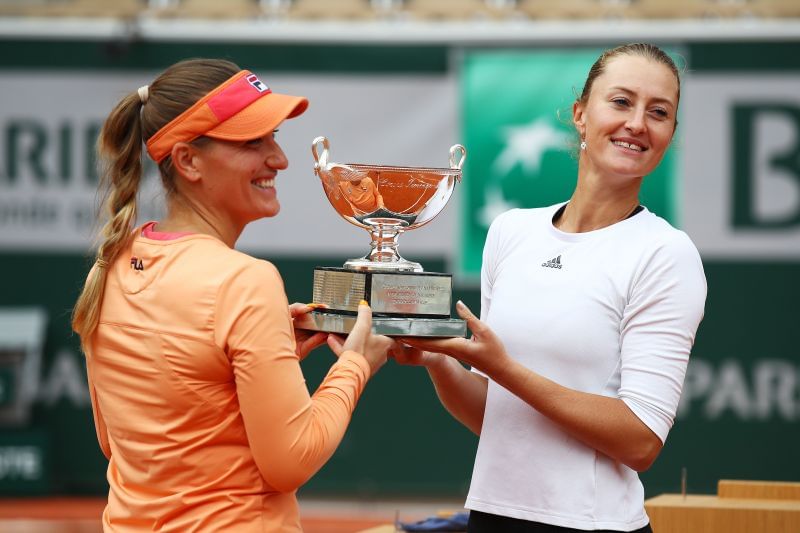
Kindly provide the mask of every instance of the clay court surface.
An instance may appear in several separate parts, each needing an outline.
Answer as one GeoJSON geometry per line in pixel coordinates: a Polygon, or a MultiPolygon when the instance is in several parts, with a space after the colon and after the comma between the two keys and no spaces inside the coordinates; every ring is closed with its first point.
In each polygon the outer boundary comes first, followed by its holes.
{"type": "MultiPolygon", "coordinates": [[[[457,512],[462,510],[463,501],[431,501],[427,502],[393,501],[313,500],[300,498],[302,524],[305,533],[349,533],[360,532],[382,525],[393,524],[396,516],[405,521],[419,520],[443,512],[457,512]]],[[[105,504],[105,498],[9,498],[0,500],[0,533],[102,533],[100,518],[105,504]]]]}

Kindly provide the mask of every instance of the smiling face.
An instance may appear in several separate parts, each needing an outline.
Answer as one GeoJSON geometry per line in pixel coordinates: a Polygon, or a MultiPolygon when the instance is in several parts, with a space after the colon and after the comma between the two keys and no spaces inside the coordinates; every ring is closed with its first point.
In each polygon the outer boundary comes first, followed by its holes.
{"type": "Polygon", "coordinates": [[[195,163],[202,178],[200,182],[202,189],[203,203],[214,212],[226,218],[242,229],[247,223],[263,218],[275,216],[280,210],[275,183],[278,171],[288,168],[288,160],[275,139],[274,131],[263,137],[247,141],[233,141],[211,140],[197,153],[195,163]]]}
{"type": "Polygon", "coordinates": [[[675,74],[664,64],[641,56],[624,54],[609,59],[602,73],[594,79],[588,97],[575,103],[573,109],[573,119],[581,139],[586,142],[586,149],[582,150],[580,158],[581,174],[595,175],[599,177],[624,180],[643,177],[653,171],[661,160],[672,138],[675,128],[679,94],[678,81],[675,74]]]}

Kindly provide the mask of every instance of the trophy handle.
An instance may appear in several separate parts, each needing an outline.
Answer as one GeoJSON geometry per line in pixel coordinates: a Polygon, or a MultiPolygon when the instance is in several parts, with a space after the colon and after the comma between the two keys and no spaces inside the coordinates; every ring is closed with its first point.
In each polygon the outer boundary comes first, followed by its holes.
{"type": "Polygon", "coordinates": [[[450,155],[449,160],[450,168],[456,170],[461,170],[461,169],[466,157],[466,150],[464,146],[460,144],[455,144],[450,149],[450,155]]]}
{"type": "Polygon", "coordinates": [[[326,169],[328,165],[328,161],[330,150],[329,142],[327,138],[323,136],[319,136],[314,139],[312,143],[312,151],[315,161],[315,170],[326,169]],[[322,153],[318,153],[320,143],[322,146],[322,153]]]}

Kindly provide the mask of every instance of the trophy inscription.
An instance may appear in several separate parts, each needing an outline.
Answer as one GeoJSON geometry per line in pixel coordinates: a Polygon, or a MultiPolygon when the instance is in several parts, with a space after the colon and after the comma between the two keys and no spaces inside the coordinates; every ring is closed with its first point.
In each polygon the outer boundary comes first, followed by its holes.
{"type": "Polygon", "coordinates": [[[398,239],[402,233],[421,227],[437,216],[447,203],[456,184],[461,178],[466,151],[462,145],[454,145],[450,150],[449,168],[430,168],[334,163],[329,161],[330,145],[326,137],[318,137],[311,143],[315,162],[314,168],[322,183],[326,196],[337,213],[350,223],[368,231],[371,237],[370,251],[363,257],[347,260],[342,267],[316,267],[314,273],[313,302],[326,306],[310,313],[316,330],[346,334],[352,328],[360,299],[368,301],[373,311],[373,330],[383,335],[449,337],[466,335],[465,321],[449,317],[452,300],[452,278],[450,274],[425,272],[420,264],[403,258],[398,251],[398,239]]]}

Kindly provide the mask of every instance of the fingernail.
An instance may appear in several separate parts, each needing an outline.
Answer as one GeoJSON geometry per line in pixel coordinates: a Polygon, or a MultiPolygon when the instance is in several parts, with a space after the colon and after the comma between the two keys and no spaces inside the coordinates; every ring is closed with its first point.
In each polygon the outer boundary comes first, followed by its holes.
{"type": "Polygon", "coordinates": [[[369,306],[368,302],[367,301],[362,299],[361,301],[360,299],[359,305],[365,305],[369,306]]]}
{"type": "Polygon", "coordinates": [[[459,300],[456,302],[456,306],[465,307],[466,307],[463,301],[459,300]]]}
{"type": "Polygon", "coordinates": [[[318,303],[308,303],[305,305],[313,309],[322,308],[326,308],[327,306],[326,304],[318,303]]]}

